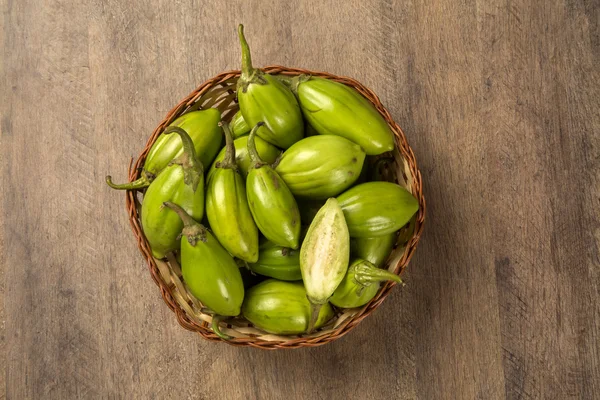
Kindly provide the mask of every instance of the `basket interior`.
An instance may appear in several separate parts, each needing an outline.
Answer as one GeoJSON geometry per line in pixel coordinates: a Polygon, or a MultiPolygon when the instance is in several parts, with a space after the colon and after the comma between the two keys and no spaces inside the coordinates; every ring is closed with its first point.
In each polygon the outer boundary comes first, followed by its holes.
{"type": "MultiPolygon", "coordinates": [[[[384,267],[400,275],[406,267],[415,249],[421,233],[425,212],[425,203],[422,193],[421,177],[413,154],[400,127],[396,124],[374,93],[354,80],[329,74],[277,66],[264,68],[269,73],[291,75],[308,74],[335,80],[353,87],[373,103],[385,118],[395,134],[396,147],[393,152],[379,156],[393,158],[392,166],[383,170],[384,179],[402,185],[414,194],[419,202],[420,207],[418,212],[409,223],[398,232],[396,244],[384,267]]],[[[181,269],[174,254],[170,254],[166,259],[160,260],[153,258],[148,244],[143,234],[139,217],[143,192],[127,192],[127,202],[131,225],[138,242],[139,247],[147,262],[151,273],[161,292],[166,303],[176,314],[179,322],[184,328],[196,332],[206,339],[213,341],[223,341],[211,330],[212,316],[204,312],[204,307],[189,291],[182,277],[181,269]]],[[[385,298],[395,283],[388,282],[383,284],[375,297],[366,305],[360,308],[337,310],[333,319],[317,331],[308,335],[282,336],[266,333],[254,327],[247,321],[241,318],[228,319],[220,324],[222,332],[232,337],[227,343],[240,346],[250,346],[269,349],[319,346],[329,342],[347,333],[379,305],[385,298]]],[[[238,110],[235,91],[239,71],[224,72],[204,83],[176,106],[169,113],[156,129],[134,165],[130,165],[129,177],[131,181],[137,178],[149,149],[165,127],[178,117],[186,113],[199,109],[216,108],[220,110],[224,121],[229,121],[238,110]]]]}

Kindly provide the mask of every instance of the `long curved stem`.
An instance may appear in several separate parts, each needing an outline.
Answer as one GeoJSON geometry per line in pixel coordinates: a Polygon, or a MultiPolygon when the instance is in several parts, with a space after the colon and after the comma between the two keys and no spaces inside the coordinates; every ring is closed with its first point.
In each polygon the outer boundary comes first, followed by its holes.
{"type": "Polygon", "coordinates": [[[139,190],[145,188],[149,186],[151,182],[147,174],[143,172],[141,177],[134,181],[122,184],[116,184],[112,182],[112,177],[109,175],[106,176],[106,181],[107,185],[116,190],[139,190]]]}
{"type": "Polygon", "coordinates": [[[198,224],[197,223],[183,208],[176,204],[169,201],[163,203],[164,206],[169,208],[178,214],[178,215],[181,219],[184,225],[184,228],[188,228],[198,224]]]}
{"type": "Polygon", "coordinates": [[[309,334],[313,332],[315,328],[316,323],[318,319],[320,311],[323,305],[324,304],[317,304],[311,303],[311,313],[309,322],[307,330],[307,334],[309,334]]]}
{"type": "Polygon", "coordinates": [[[178,205],[174,203],[170,202],[164,202],[162,205],[168,208],[177,213],[181,219],[184,225],[184,227],[182,231],[182,235],[186,236],[189,243],[193,246],[195,246],[198,240],[206,243],[206,237],[207,233],[206,229],[201,224],[197,222],[182,208],[178,205]]]}
{"type": "Polygon", "coordinates": [[[191,159],[190,162],[196,161],[196,153],[195,149],[194,144],[191,138],[185,130],[177,126],[169,126],[162,132],[166,135],[170,134],[174,132],[180,136],[182,143],[183,153],[189,155],[187,156],[191,159]]]}
{"type": "Polygon", "coordinates": [[[173,164],[180,164],[184,170],[184,183],[192,187],[195,192],[199,184],[203,177],[204,169],[200,160],[196,157],[196,153],[193,141],[186,131],[179,127],[175,126],[170,126],[165,129],[164,134],[177,133],[180,137],[182,142],[183,154],[179,157],[171,162],[173,164]]]}
{"type": "Polygon", "coordinates": [[[256,133],[259,128],[264,125],[264,122],[258,122],[252,130],[249,135],[247,144],[249,156],[251,161],[251,168],[258,168],[265,164],[258,154],[255,143],[255,139],[256,133]]]}
{"type": "Polygon", "coordinates": [[[250,49],[244,35],[244,29],[243,24],[239,24],[238,29],[238,34],[241,47],[242,58],[242,77],[248,78],[252,75],[253,71],[250,49]]]}
{"type": "Polygon", "coordinates": [[[219,323],[225,319],[227,318],[221,315],[214,315],[212,319],[212,329],[214,333],[222,339],[225,340],[230,340],[234,338],[230,336],[221,332],[220,328],[219,323]]]}
{"type": "Polygon", "coordinates": [[[222,161],[217,164],[217,168],[222,168],[237,169],[237,165],[235,159],[236,156],[235,152],[235,148],[233,140],[231,131],[228,124],[224,120],[218,124],[223,128],[226,143],[225,148],[225,155],[222,161]]]}

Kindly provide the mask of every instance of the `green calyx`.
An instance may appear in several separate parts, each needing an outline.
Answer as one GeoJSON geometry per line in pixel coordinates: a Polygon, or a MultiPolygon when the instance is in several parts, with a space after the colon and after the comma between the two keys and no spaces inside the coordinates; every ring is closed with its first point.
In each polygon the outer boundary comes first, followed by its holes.
{"type": "Polygon", "coordinates": [[[367,261],[363,261],[352,266],[354,274],[354,280],[358,285],[365,286],[375,283],[386,281],[393,281],[401,284],[402,282],[401,278],[397,275],[386,270],[375,267],[373,264],[367,261]]]}
{"type": "Polygon", "coordinates": [[[311,79],[310,75],[303,74],[296,76],[278,75],[276,78],[281,82],[285,84],[293,93],[297,95],[298,87],[300,84],[305,82],[311,79]]]}
{"type": "Polygon", "coordinates": [[[165,129],[164,134],[170,134],[174,132],[180,136],[182,142],[183,152],[180,156],[173,160],[169,165],[176,164],[181,165],[184,171],[184,183],[192,188],[194,192],[196,191],[200,181],[203,177],[204,171],[202,163],[197,158],[193,142],[187,132],[179,127],[174,126],[170,126],[165,129]]]}
{"type": "Polygon", "coordinates": [[[240,42],[242,57],[241,56],[242,64],[242,72],[237,84],[239,91],[240,87],[244,94],[251,83],[266,84],[266,80],[261,76],[265,73],[258,69],[255,69],[252,65],[251,54],[249,46],[245,38],[243,24],[239,24],[238,29],[238,35],[240,42]]]}
{"type": "Polygon", "coordinates": [[[205,242],[207,241],[206,236],[206,228],[197,222],[184,210],[179,206],[171,202],[164,202],[163,206],[167,207],[177,213],[181,219],[184,225],[181,235],[186,236],[188,241],[190,245],[195,246],[198,241],[205,242]]]}
{"type": "Polygon", "coordinates": [[[250,169],[256,169],[261,167],[267,165],[260,157],[256,149],[255,141],[256,133],[261,126],[265,125],[264,122],[258,122],[255,127],[253,127],[248,138],[248,153],[250,157],[251,162],[250,169]]]}
{"type": "Polygon", "coordinates": [[[225,147],[225,155],[222,161],[217,162],[215,166],[217,168],[239,170],[236,161],[235,146],[233,140],[231,131],[228,124],[223,121],[218,124],[222,127],[225,137],[226,144],[225,147]]]}

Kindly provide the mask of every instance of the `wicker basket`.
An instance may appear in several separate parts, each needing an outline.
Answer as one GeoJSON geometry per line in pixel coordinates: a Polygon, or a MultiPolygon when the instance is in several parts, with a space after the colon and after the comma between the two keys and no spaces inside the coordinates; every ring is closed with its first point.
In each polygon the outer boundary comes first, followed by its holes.
{"type": "MultiPolygon", "coordinates": [[[[397,243],[386,264],[390,271],[401,274],[406,267],[414,252],[422,232],[426,209],[422,189],[421,175],[417,167],[415,157],[401,129],[395,122],[375,94],[355,80],[326,73],[279,66],[271,66],[262,69],[272,74],[294,75],[305,74],[331,79],[353,87],[373,103],[386,120],[395,134],[396,148],[392,153],[394,168],[387,171],[386,179],[396,182],[410,190],[418,200],[420,207],[418,212],[410,223],[399,232],[397,243]]],[[[202,312],[202,305],[191,295],[182,279],[181,269],[173,255],[164,260],[158,260],[153,257],[148,243],[141,228],[139,214],[142,192],[127,191],[126,204],[131,225],[141,251],[146,260],[152,277],[160,289],[164,300],[177,317],[181,326],[200,335],[209,341],[224,341],[209,328],[213,317],[202,312]]],[[[237,346],[250,346],[265,349],[280,349],[319,346],[330,342],[346,334],[356,326],[382,303],[395,283],[389,282],[383,285],[375,297],[366,305],[360,308],[348,310],[340,310],[328,324],[310,335],[292,336],[279,336],[266,333],[255,328],[244,319],[234,319],[221,323],[221,331],[234,338],[225,342],[237,346]]],[[[171,122],[184,113],[201,108],[216,107],[222,112],[223,119],[229,121],[238,109],[235,92],[236,83],[241,71],[231,71],[222,73],[203,83],[171,110],[155,130],[135,163],[130,163],[128,180],[132,181],[138,178],[146,156],[156,139],[171,122]]]]}

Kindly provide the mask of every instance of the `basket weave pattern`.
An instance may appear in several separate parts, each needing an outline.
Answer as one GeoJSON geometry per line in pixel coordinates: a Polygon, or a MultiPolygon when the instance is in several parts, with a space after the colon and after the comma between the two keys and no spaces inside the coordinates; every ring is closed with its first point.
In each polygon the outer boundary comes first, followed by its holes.
{"type": "MultiPolygon", "coordinates": [[[[262,69],[270,74],[295,75],[305,74],[330,79],[355,88],[373,104],[386,120],[395,135],[396,149],[392,152],[394,167],[387,175],[388,179],[406,187],[417,198],[420,207],[418,212],[409,225],[400,231],[395,247],[386,265],[389,270],[401,275],[414,253],[422,232],[426,209],[422,189],[422,179],[413,153],[400,127],[396,124],[375,93],[355,80],[326,73],[279,66],[270,66],[262,69]]],[[[175,313],[182,328],[196,332],[209,341],[224,341],[209,328],[213,318],[204,312],[201,304],[188,291],[182,279],[181,269],[174,256],[170,255],[167,260],[157,260],[152,255],[150,247],[143,233],[139,216],[140,192],[128,191],[126,195],[126,204],[130,222],[140,250],[146,260],[152,277],[160,289],[163,299],[175,313]]],[[[225,343],[237,346],[250,346],[265,349],[276,349],[320,346],[347,334],[382,303],[395,283],[387,282],[381,288],[375,297],[366,305],[360,308],[340,311],[327,325],[310,335],[294,336],[277,336],[260,331],[243,319],[233,319],[221,324],[223,332],[234,338],[225,343]]],[[[135,163],[131,162],[129,168],[129,180],[133,181],[138,178],[147,154],[156,139],[171,122],[184,113],[202,108],[215,107],[222,112],[223,120],[229,121],[238,108],[235,93],[236,83],[241,71],[229,71],[222,73],[203,83],[172,109],[154,131],[135,163]]]]}

